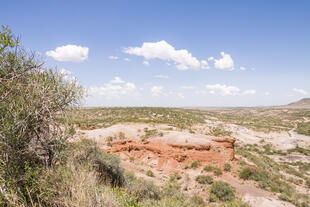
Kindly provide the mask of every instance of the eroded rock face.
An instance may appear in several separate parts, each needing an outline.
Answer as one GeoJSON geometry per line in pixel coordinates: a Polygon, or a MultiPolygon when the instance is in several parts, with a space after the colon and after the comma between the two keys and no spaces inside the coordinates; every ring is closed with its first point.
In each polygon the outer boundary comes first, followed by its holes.
{"type": "Polygon", "coordinates": [[[166,137],[165,139],[161,138],[151,140],[146,142],[130,140],[122,140],[113,142],[111,147],[105,150],[109,153],[117,154],[122,157],[132,158],[136,162],[142,162],[164,172],[169,173],[185,167],[185,165],[190,165],[193,161],[197,160],[201,165],[205,165],[209,164],[221,167],[227,162],[234,160],[234,147],[235,139],[229,138],[211,138],[207,139],[195,138],[172,138],[166,137]]]}

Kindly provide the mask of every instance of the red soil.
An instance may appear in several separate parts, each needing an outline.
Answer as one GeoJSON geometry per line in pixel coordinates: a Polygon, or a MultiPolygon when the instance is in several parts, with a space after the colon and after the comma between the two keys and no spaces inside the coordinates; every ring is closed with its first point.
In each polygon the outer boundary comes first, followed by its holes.
{"type": "Polygon", "coordinates": [[[123,157],[132,158],[136,161],[141,162],[156,168],[161,171],[168,173],[176,171],[185,167],[186,164],[190,165],[194,160],[198,161],[201,165],[205,165],[209,164],[221,167],[227,162],[234,160],[234,147],[235,139],[229,138],[212,138],[209,143],[199,144],[192,144],[188,143],[184,144],[174,143],[168,143],[161,140],[153,140],[145,142],[138,142],[131,140],[122,140],[113,142],[111,147],[105,150],[109,153],[117,154],[123,157]]]}

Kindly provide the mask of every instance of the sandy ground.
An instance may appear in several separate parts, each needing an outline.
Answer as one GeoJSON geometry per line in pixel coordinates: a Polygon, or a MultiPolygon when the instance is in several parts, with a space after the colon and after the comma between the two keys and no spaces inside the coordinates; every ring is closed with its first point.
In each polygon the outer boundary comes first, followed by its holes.
{"type": "Polygon", "coordinates": [[[273,132],[269,133],[259,132],[249,129],[245,127],[233,124],[227,124],[223,122],[206,120],[207,125],[212,126],[216,126],[220,125],[224,126],[225,129],[233,132],[232,136],[236,138],[237,139],[237,143],[244,144],[258,144],[262,139],[266,143],[271,143],[277,149],[281,150],[285,150],[295,148],[297,144],[300,146],[309,146],[310,144],[310,137],[308,136],[297,134],[293,129],[288,132],[273,132]]]}

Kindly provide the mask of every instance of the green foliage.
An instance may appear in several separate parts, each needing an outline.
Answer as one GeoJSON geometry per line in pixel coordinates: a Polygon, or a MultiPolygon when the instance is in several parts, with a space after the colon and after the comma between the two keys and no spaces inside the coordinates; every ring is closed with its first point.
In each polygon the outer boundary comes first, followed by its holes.
{"type": "Polygon", "coordinates": [[[220,168],[210,165],[208,165],[204,167],[204,171],[209,172],[214,172],[212,173],[216,176],[222,175],[222,170],[220,168]]]}
{"type": "Polygon", "coordinates": [[[6,26],[2,25],[2,30],[0,32],[0,54],[4,52],[7,48],[13,48],[18,46],[19,40],[16,38],[14,36],[8,26],[6,26]]]}
{"type": "Polygon", "coordinates": [[[230,164],[229,163],[225,163],[224,166],[224,171],[229,172],[231,169],[232,168],[230,164]]]}
{"type": "Polygon", "coordinates": [[[194,169],[198,168],[200,165],[200,163],[196,160],[195,160],[191,163],[190,167],[194,169]]]}
{"type": "Polygon", "coordinates": [[[210,165],[208,165],[204,167],[204,170],[207,172],[213,171],[214,167],[210,165]]]}
{"type": "Polygon", "coordinates": [[[200,184],[212,184],[213,182],[213,178],[211,176],[205,175],[200,175],[196,177],[195,180],[200,184]]]}
{"type": "Polygon", "coordinates": [[[158,135],[158,130],[156,129],[149,130],[148,128],[144,128],[144,132],[146,133],[142,136],[141,135],[141,140],[144,141],[146,141],[148,138],[158,135]]]}
{"type": "Polygon", "coordinates": [[[227,137],[231,136],[232,132],[224,129],[223,127],[215,127],[211,128],[211,129],[209,133],[207,133],[207,135],[212,136],[218,137],[225,136],[229,136],[227,137]]]}
{"type": "Polygon", "coordinates": [[[111,184],[112,187],[121,187],[125,184],[124,172],[123,168],[121,168],[119,159],[117,156],[108,154],[104,152],[94,143],[93,147],[90,145],[86,151],[85,158],[87,160],[90,162],[97,173],[100,182],[107,184],[111,184]]]}
{"type": "Polygon", "coordinates": [[[179,180],[183,177],[181,176],[177,173],[172,174],[174,175],[170,175],[170,177],[169,181],[172,182],[179,180]]]}
{"type": "Polygon", "coordinates": [[[213,170],[213,172],[215,176],[219,176],[222,175],[222,170],[220,168],[214,167],[213,170]]]}
{"type": "Polygon", "coordinates": [[[307,156],[310,156],[310,149],[308,149],[300,147],[297,145],[295,148],[291,149],[288,150],[289,153],[293,152],[297,152],[303,154],[307,156]]]}
{"type": "Polygon", "coordinates": [[[218,200],[223,201],[231,201],[235,199],[235,189],[227,183],[221,181],[217,181],[212,184],[210,189],[209,200],[210,202],[214,202],[218,200]]]}
{"type": "Polygon", "coordinates": [[[155,177],[154,173],[150,170],[149,169],[146,173],[147,176],[151,177],[155,177]]]}
{"type": "Polygon", "coordinates": [[[288,131],[294,128],[295,123],[298,121],[302,121],[306,118],[309,119],[310,115],[309,110],[305,109],[290,109],[289,113],[287,109],[274,108],[228,108],[230,109],[210,110],[200,110],[207,118],[210,117],[209,119],[212,120],[216,119],[226,123],[235,124],[249,128],[258,131],[266,132],[266,133],[274,131],[288,131]]]}
{"type": "Polygon", "coordinates": [[[246,180],[262,181],[266,180],[270,178],[270,175],[265,171],[261,169],[254,166],[245,166],[241,171],[239,175],[240,178],[246,180]]]}
{"type": "MultiPolygon", "coordinates": [[[[128,108],[100,108],[76,109],[70,114],[72,118],[72,123],[79,125],[82,128],[87,128],[93,126],[99,128],[108,127],[118,123],[130,122],[141,123],[162,123],[172,125],[178,128],[183,129],[187,129],[196,124],[200,123],[204,123],[204,116],[199,112],[187,109],[169,108],[142,107],[141,107],[132,107],[128,108]]],[[[174,128],[170,127],[165,130],[171,130],[174,128]]]]}
{"type": "Polygon", "coordinates": [[[310,122],[300,122],[302,123],[298,123],[297,126],[296,131],[297,133],[306,135],[310,136],[310,122]]]}
{"type": "MultiPolygon", "coordinates": [[[[31,199],[33,193],[39,191],[35,181],[39,175],[41,170],[45,167],[51,167],[63,161],[63,153],[67,146],[67,140],[74,132],[71,125],[68,124],[66,114],[70,107],[76,105],[81,97],[83,92],[75,81],[69,82],[64,80],[62,75],[45,67],[43,62],[38,61],[36,55],[25,52],[22,48],[18,46],[18,41],[7,27],[3,27],[0,33],[0,132],[0,175],[1,185],[4,186],[3,193],[17,196],[27,203],[36,202],[37,196],[31,199]],[[63,124],[60,124],[57,119],[58,116],[63,116],[63,124]]],[[[10,205],[10,199],[6,199],[6,205],[10,205]]]]}
{"type": "Polygon", "coordinates": [[[126,184],[126,192],[133,196],[139,201],[146,199],[151,199],[156,200],[160,199],[160,189],[150,181],[147,181],[143,179],[134,177],[135,176],[131,176],[131,178],[127,177],[126,184]]]}
{"type": "Polygon", "coordinates": [[[202,206],[206,206],[206,205],[202,197],[198,195],[193,195],[195,196],[192,196],[190,200],[193,205],[197,207],[202,206]]]}

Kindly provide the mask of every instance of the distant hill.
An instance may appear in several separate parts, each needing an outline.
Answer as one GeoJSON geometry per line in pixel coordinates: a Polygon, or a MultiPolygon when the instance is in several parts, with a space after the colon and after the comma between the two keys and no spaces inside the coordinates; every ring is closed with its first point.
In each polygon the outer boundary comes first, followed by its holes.
{"type": "Polygon", "coordinates": [[[304,108],[310,108],[310,98],[304,98],[296,102],[293,102],[287,105],[289,107],[304,108]]]}

